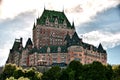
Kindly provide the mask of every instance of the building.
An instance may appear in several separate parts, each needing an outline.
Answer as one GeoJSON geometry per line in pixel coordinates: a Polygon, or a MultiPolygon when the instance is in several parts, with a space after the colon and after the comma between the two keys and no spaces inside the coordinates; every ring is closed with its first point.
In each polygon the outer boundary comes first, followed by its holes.
{"type": "Polygon", "coordinates": [[[48,10],[44,10],[42,16],[37,18],[36,23],[34,23],[33,28],[33,43],[30,37],[26,43],[25,47],[23,47],[22,42],[22,38],[18,39],[15,39],[15,41],[11,50],[10,51],[8,59],[6,63],[14,63],[18,65],[19,66],[38,66],[46,65],[59,64],[59,62],[62,66],[62,63],[69,64],[72,60],[76,60],[81,62],[83,64],[88,64],[93,62],[94,61],[98,61],[104,64],[108,63],[107,62],[107,54],[105,50],[103,48],[101,44],[99,44],[98,48],[90,44],[84,43],[82,40],[77,34],[75,30],[74,22],[71,24],[65,15],[64,12],[54,11],[48,10]]]}

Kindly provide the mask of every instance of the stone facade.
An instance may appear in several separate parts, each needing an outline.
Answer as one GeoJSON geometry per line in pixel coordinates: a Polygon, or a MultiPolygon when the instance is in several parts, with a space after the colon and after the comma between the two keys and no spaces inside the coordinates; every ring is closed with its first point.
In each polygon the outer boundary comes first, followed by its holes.
{"type": "Polygon", "coordinates": [[[94,46],[83,42],[81,38],[80,39],[75,31],[74,21],[71,25],[64,13],[65,12],[52,11],[48,10],[44,10],[42,16],[37,18],[37,22],[33,24],[33,43],[30,37],[26,43],[25,47],[22,46],[22,38],[18,39],[15,39],[15,41],[11,50],[10,51],[8,59],[6,63],[14,63],[18,65],[19,66],[38,66],[49,65],[49,66],[55,63],[62,63],[69,64],[72,60],[76,60],[81,62],[83,64],[88,64],[93,62],[94,61],[98,61],[104,64],[108,63],[107,62],[107,54],[105,50],[103,48],[101,44],[99,44],[98,48],[94,46]]]}

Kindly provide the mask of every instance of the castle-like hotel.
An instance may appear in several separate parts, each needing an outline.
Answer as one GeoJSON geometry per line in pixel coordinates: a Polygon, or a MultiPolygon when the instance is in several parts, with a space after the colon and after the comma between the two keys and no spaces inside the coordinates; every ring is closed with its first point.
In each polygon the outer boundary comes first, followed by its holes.
{"type": "Polygon", "coordinates": [[[71,24],[65,15],[64,11],[62,12],[48,10],[44,9],[43,13],[40,18],[39,16],[33,26],[33,43],[30,37],[26,43],[25,47],[23,47],[22,40],[22,38],[18,39],[15,39],[12,49],[10,49],[9,57],[8,58],[6,63],[14,63],[18,65],[19,66],[32,66],[51,65],[55,63],[62,63],[69,64],[72,60],[76,60],[81,62],[83,64],[88,64],[93,62],[94,61],[98,61],[104,64],[108,63],[107,62],[107,54],[105,50],[103,48],[101,44],[99,44],[98,48],[90,44],[84,43],[81,38],[79,38],[75,30],[74,22],[71,24]]]}

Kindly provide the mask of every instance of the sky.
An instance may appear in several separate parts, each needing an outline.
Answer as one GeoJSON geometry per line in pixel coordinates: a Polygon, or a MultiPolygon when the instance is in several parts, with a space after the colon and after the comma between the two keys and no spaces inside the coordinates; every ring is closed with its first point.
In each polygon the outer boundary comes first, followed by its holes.
{"type": "Polygon", "coordinates": [[[119,59],[120,55],[119,51],[120,53],[120,0],[0,0],[0,66],[3,66],[8,57],[9,53],[9,51],[12,47],[15,39],[17,38],[18,39],[21,37],[23,37],[23,43],[25,46],[26,41],[29,37],[32,38],[32,33],[33,23],[36,22],[36,18],[40,16],[41,16],[42,13],[45,7],[45,9],[60,11],[64,11],[67,17],[72,24],[73,20],[75,24],[75,28],[80,38],[82,38],[84,42],[91,44],[97,47],[99,44],[100,43],[102,44],[105,50],[107,50],[108,57],[108,61],[106,61],[110,64],[120,64],[120,60],[119,59]]]}

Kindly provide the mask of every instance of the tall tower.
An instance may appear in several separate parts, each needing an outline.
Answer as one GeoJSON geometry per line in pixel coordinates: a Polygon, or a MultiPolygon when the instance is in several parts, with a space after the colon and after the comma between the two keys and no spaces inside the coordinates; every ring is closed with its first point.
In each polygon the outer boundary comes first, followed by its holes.
{"type": "Polygon", "coordinates": [[[40,48],[46,45],[46,46],[55,45],[63,45],[65,44],[64,40],[66,35],[67,35],[67,33],[71,36],[73,35],[74,31],[74,25],[71,25],[64,13],[64,12],[53,11],[47,10],[44,9],[43,14],[42,13],[41,17],[37,18],[37,20],[36,25],[34,22],[33,29],[33,39],[34,47],[40,48]]]}

